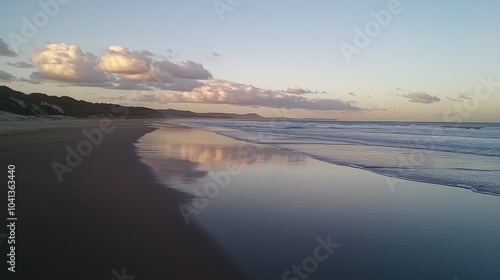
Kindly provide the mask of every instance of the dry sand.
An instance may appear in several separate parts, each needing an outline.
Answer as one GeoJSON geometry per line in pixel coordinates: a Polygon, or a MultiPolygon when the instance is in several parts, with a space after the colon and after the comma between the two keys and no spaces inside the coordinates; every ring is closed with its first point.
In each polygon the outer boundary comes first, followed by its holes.
{"type": "MultiPolygon", "coordinates": [[[[154,130],[140,120],[125,120],[113,121],[114,131],[104,135],[102,143],[93,149],[72,172],[63,174],[63,183],[59,182],[51,165],[54,160],[64,164],[67,153],[65,146],[76,147],[79,142],[87,138],[81,132],[86,126],[88,130],[99,127],[99,121],[64,121],[27,122],[0,122],[0,165],[6,174],[8,163],[16,164],[16,215],[18,219],[16,229],[16,279],[113,279],[112,269],[121,274],[123,266],[127,275],[134,276],[136,280],[167,279],[244,279],[211,238],[194,224],[186,225],[177,208],[179,204],[189,198],[183,193],[167,188],[155,181],[148,167],[141,163],[135,152],[133,143],[144,134],[154,130]]],[[[2,245],[2,260],[5,256],[5,241],[2,245]]],[[[6,189],[0,196],[6,196],[6,189]]]]}

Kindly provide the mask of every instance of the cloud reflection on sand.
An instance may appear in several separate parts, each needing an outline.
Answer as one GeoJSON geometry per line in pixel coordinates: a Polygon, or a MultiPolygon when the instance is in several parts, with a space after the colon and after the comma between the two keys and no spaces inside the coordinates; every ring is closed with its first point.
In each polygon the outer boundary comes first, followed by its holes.
{"type": "Polygon", "coordinates": [[[162,125],[159,129],[142,137],[136,145],[142,161],[152,169],[158,179],[163,183],[173,187],[184,184],[191,184],[206,176],[208,171],[221,170],[227,169],[229,165],[236,165],[243,168],[250,165],[271,162],[280,163],[292,166],[303,165],[305,157],[273,147],[239,142],[214,133],[191,128],[174,125],[162,125]]]}

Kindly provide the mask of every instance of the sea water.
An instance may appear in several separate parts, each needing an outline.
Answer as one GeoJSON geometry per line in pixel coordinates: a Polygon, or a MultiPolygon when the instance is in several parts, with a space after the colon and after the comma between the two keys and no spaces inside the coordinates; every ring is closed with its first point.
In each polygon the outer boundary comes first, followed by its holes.
{"type": "Polygon", "coordinates": [[[156,130],[143,136],[136,145],[141,160],[150,167],[157,179],[168,187],[190,194],[192,198],[179,205],[179,216],[189,220],[188,226],[200,225],[215,240],[249,279],[261,280],[282,279],[286,280],[309,279],[436,279],[499,279],[500,240],[498,236],[500,229],[500,197],[443,185],[400,180],[394,185],[389,184],[391,178],[339,164],[361,167],[380,173],[392,171],[401,178],[428,171],[438,179],[463,184],[464,179],[479,189],[477,182],[485,182],[493,186],[488,192],[495,192],[498,180],[483,178],[498,167],[494,141],[498,141],[496,125],[471,124],[469,128],[457,128],[441,124],[306,122],[267,122],[211,120],[191,120],[183,123],[202,127],[206,130],[155,123],[156,130]],[[456,174],[473,168],[485,176],[470,178],[464,174],[460,180],[427,169],[453,170],[452,163],[470,166],[456,174]],[[333,243],[329,250],[316,248],[325,243],[333,243]],[[218,134],[223,134],[248,141],[236,141],[218,134]],[[386,167],[383,172],[374,167],[386,167]],[[416,170],[405,173],[398,170],[416,170]],[[248,142],[269,143],[263,145],[248,142]]]}
{"type": "Polygon", "coordinates": [[[500,195],[500,124],[492,123],[464,123],[460,124],[436,122],[368,122],[279,120],[254,121],[236,120],[197,120],[183,120],[182,123],[199,127],[236,139],[254,143],[274,145],[282,149],[290,150],[325,162],[364,169],[390,177],[466,188],[479,192],[500,195]]]}

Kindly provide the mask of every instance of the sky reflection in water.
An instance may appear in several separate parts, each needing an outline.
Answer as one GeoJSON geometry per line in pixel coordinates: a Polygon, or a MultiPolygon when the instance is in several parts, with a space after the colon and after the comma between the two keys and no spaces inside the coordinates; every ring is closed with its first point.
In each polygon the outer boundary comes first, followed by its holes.
{"type": "Polygon", "coordinates": [[[455,279],[499,279],[500,240],[498,236],[500,229],[500,201],[498,197],[474,193],[468,190],[430,184],[400,181],[392,192],[385,177],[361,170],[328,164],[271,147],[238,142],[216,134],[195,129],[170,128],[157,130],[140,139],[138,149],[143,161],[152,168],[160,180],[169,186],[188,192],[214,181],[207,172],[225,170],[229,164],[236,164],[243,169],[238,175],[230,177],[229,185],[221,191],[195,219],[220,244],[251,279],[281,279],[284,272],[313,254],[318,237],[325,238],[330,235],[333,242],[342,244],[325,262],[320,262],[317,269],[310,273],[310,279],[455,279]],[[241,155],[241,147],[255,150],[255,157],[249,158],[241,155]]]}

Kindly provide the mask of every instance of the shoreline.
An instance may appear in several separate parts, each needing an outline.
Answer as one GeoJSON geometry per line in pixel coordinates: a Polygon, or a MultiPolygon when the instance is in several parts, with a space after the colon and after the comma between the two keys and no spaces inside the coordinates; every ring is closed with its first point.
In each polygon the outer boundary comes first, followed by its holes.
{"type": "MultiPolygon", "coordinates": [[[[104,135],[102,142],[69,173],[64,173],[64,179],[60,184],[51,166],[54,161],[63,162],[67,153],[66,146],[75,147],[85,138],[81,131],[86,128],[90,130],[98,127],[98,120],[83,121],[63,121],[69,125],[62,126],[56,121],[54,126],[40,128],[30,121],[34,129],[26,128],[19,132],[0,130],[1,157],[0,162],[5,167],[10,163],[16,163],[16,197],[18,224],[16,232],[16,277],[26,278],[35,276],[50,279],[112,279],[112,270],[142,279],[245,279],[218,245],[197,225],[186,225],[176,207],[190,197],[186,194],[167,187],[156,181],[149,167],[142,163],[135,151],[134,143],[142,136],[155,130],[146,124],[146,120],[113,120],[115,130],[104,135]]],[[[2,252],[7,249],[2,242],[2,252]]]]}
{"type": "MultiPolygon", "coordinates": [[[[454,184],[443,182],[438,182],[424,178],[420,179],[387,173],[382,172],[372,168],[354,164],[345,164],[341,162],[299,151],[286,147],[282,147],[268,143],[260,143],[251,141],[243,138],[233,137],[223,134],[218,131],[207,129],[202,126],[198,126],[187,123],[178,123],[173,120],[168,120],[170,122],[189,127],[215,133],[221,136],[227,137],[236,141],[241,141],[253,145],[267,145],[277,147],[282,150],[285,151],[310,158],[316,160],[332,165],[352,168],[369,172],[386,178],[388,186],[392,189],[397,182],[405,181],[428,184],[439,186],[449,187],[467,190],[473,193],[497,197],[500,197],[500,193],[499,193],[478,187],[468,185],[454,184]]],[[[338,122],[355,123],[359,122],[364,123],[368,121],[335,121],[338,122]]],[[[485,124],[485,122],[469,122],[473,124],[485,124]]],[[[431,123],[441,123],[439,122],[419,122],[424,124],[431,123]]],[[[379,123],[382,121],[369,121],[375,123],[379,123]]],[[[391,122],[393,123],[400,123],[402,122],[391,122]]],[[[496,125],[499,123],[491,123],[496,125]]],[[[390,123],[391,121],[386,121],[390,123]]]]}
{"type": "Polygon", "coordinates": [[[387,177],[365,170],[329,163],[264,144],[255,144],[238,140],[196,127],[183,126],[186,129],[156,131],[142,138],[143,151],[147,164],[154,167],[158,180],[167,185],[173,185],[188,193],[203,193],[207,198],[204,203],[187,205],[198,210],[190,217],[215,238],[250,279],[280,279],[291,265],[310,255],[311,243],[319,237],[331,236],[331,241],[342,245],[314,274],[313,278],[326,279],[336,276],[347,279],[397,279],[407,277],[407,270],[415,273],[408,279],[447,278],[450,273],[472,279],[479,271],[488,276],[497,276],[499,272],[493,261],[498,259],[498,244],[496,236],[500,225],[494,215],[500,206],[496,197],[475,194],[465,189],[405,180],[392,191],[386,181],[387,177]],[[184,169],[172,172],[173,163],[185,163],[184,169]],[[481,232],[481,241],[469,238],[481,232]],[[468,265],[469,257],[482,260],[468,265]],[[182,179],[182,184],[171,183],[182,179]],[[405,269],[395,270],[393,265],[405,269]],[[229,224],[232,231],[226,231],[229,224]]]}
{"type": "MultiPolygon", "coordinates": [[[[168,120],[160,125],[164,128],[169,126],[173,127],[188,128],[212,133],[235,142],[236,143],[240,142],[248,145],[265,146],[275,148],[297,156],[301,156],[327,164],[339,167],[355,169],[386,178],[389,187],[393,188],[395,186],[390,186],[389,180],[414,183],[418,183],[438,186],[439,187],[448,187],[470,191],[471,193],[496,197],[500,197],[500,194],[486,191],[480,191],[472,187],[468,186],[455,185],[432,182],[432,181],[419,180],[410,178],[400,177],[382,173],[371,169],[360,166],[346,164],[342,164],[338,162],[332,162],[325,159],[290,149],[269,144],[264,144],[253,142],[243,139],[235,138],[222,134],[217,131],[213,131],[205,128],[182,123],[175,122],[175,120],[168,120]]],[[[159,129],[160,127],[155,128],[159,129]]]]}

